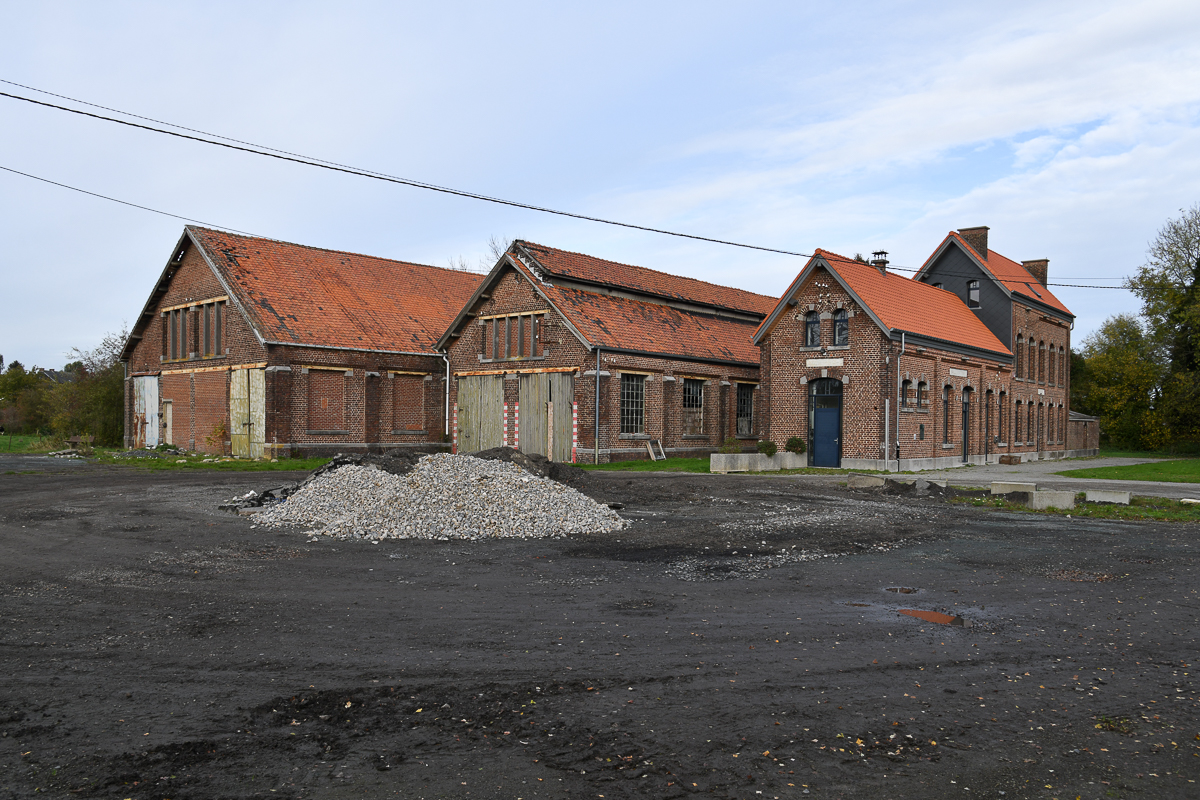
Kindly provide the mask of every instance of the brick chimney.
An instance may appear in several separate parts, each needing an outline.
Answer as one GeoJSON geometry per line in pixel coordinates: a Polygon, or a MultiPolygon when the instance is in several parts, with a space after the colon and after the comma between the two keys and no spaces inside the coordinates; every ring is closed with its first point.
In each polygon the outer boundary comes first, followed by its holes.
{"type": "Polygon", "coordinates": [[[1048,279],[1048,259],[1036,259],[1021,262],[1023,266],[1041,285],[1046,286],[1048,279]]]}
{"type": "Polygon", "coordinates": [[[886,276],[887,274],[886,268],[889,263],[887,257],[889,252],[882,250],[873,252],[870,264],[880,271],[882,275],[886,276]]]}
{"type": "Polygon", "coordinates": [[[988,257],[988,234],[989,228],[985,226],[974,227],[959,229],[958,232],[985,261],[988,257]]]}

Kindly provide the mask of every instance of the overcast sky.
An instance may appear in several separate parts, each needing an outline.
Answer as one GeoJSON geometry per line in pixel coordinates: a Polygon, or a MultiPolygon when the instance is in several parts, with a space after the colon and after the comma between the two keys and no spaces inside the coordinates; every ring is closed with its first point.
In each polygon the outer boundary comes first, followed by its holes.
{"type": "MultiPolygon", "coordinates": [[[[849,255],[887,249],[895,266],[918,267],[950,229],[988,224],[992,248],[1014,259],[1049,258],[1051,282],[1113,284],[1144,260],[1147,244],[1164,222],[1200,199],[1200,3],[1188,2],[819,4],[779,3],[351,3],[20,3],[4,1],[0,78],[187,127],[427,182],[601,217],[807,253],[819,246],[849,255]]],[[[778,296],[802,266],[802,259],[690,242],[395,186],[140,131],[0,97],[0,166],[201,221],[279,239],[443,266],[456,257],[478,264],[490,235],[524,239],[778,296]]],[[[137,317],[185,223],[0,171],[0,355],[29,364],[61,367],[71,346],[86,348],[137,317]]],[[[1138,308],[1125,290],[1053,289],[1076,314],[1075,344],[1112,314],[1138,308]]],[[[0,91],[60,102],[50,97],[0,83],[0,91]]]]}

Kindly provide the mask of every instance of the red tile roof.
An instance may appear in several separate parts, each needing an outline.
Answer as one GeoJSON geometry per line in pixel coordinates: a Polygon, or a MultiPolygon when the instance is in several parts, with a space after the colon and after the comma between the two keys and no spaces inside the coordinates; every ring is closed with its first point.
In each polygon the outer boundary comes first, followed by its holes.
{"type": "Polygon", "coordinates": [[[751,341],[757,323],[684,311],[665,305],[600,294],[567,287],[541,286],[555,305],[589,342],[602,348],[617,348],[708,361],[729,361],[757,365],[759,361],[759,350],[751,341]]]}
{"type": "MultiPolygon", "coordinates": [[[[818,248],[812,257],[822,259],[840,276],[858,297],[888,328],[1007,355],[1012,353],[954,293],[892,273],[883,274],[874,266],[818,248]]],[[[779,302],[787,302],[795,285],[795,281],[779,302]]]]}
{"type": "Polygon", "coordinates": [[[513,244],[527,250],[549,275],[583,282],[596,283],[673,300],[689,302],[718,308],[748,312],[765,316],[776,304],[775,298],[743,290],[718,285],[696,279],[673,275],[647,268],[620,263],[519,240],[513,244]]]}
{"type": "Polygon", "coordinates": [[[433,353],[437,341],[483,279],[482,275],[234,234],[189,225],[187,229],[233,290],[257,331],[268,341],[382,351],[433,353]]]}
{"type": "Polygon", "coordinates": [[[1010,291],[1041,302],[1067,314],[1072,314],[1055,295],[1035,278],[1020,264],[990,249],[986,255],[979,254],[958,232],[951,232],[947,238],[953,238],[978,258],[995,278],[1010,291]]]}

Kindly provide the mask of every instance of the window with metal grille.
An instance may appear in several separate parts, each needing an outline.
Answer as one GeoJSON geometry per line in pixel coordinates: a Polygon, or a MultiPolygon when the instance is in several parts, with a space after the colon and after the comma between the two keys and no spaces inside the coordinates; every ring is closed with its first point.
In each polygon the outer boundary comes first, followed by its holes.
{"type": "Polygon", "coordinates": [[[848,315],[845,309],[837,309],[833,315],[833,327],[834,339],[833,344],[837,346],[849,345],[849,330],[848,315]]]}
{"type": "Polygon", "coordinates": [[[947,385],[943,389],[942,405],[943,419],[943,443],[950,443],[950,401],[951,387],[947,385]]]}
{"type": "Polygon", "coordinates": [[[816,311],[809,311],[805,318],[805,346],[810,347],[815,347],[820,346],[820,318],[816,311]]]}
{"type": "Polygon", "coordinates": [[[704,381],[699,379],[684,379],[683,384],[683,395],[682,399],[683,413],[683,435],[700,435],[704,434],[703,423],[703,409],[704,381]]]}
{"type": "Polygon", "coordinates": [[[1007,405],[1006,406],[1007,396],[1005,392],[1000,392],[998,406],[998,442],[1008,442],[1005,437],[1006,431],[1007,405]]]}
{"type": "Polygon", "coordinates": [[[978,280],[971,280],[967,282],[967,300],[969,308],[980,308],[980,288],[978,280]]]}
{"type": "Polygon", "coordinates": [[[737,436],[748,436],[753,434],[753,421],[754,391],[756,387],[752,384],[737,384],[736,411],[736,420],[737,436]]]}
{"type": "Polygon", "coordinates": [[[624,434],[642,434],[644,430],[645,390],[645,376],[623,373],[621,377],[620,398],[620,432],[624,434]]]}

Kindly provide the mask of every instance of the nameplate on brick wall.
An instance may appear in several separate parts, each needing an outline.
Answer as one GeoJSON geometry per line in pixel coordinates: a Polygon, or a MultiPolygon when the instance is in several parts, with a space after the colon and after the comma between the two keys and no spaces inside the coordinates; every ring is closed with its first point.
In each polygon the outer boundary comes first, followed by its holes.
{"type": "Polygon", "coordinates": [[[952,376],[957,377],[967,377],[969,373],[965,370],[956,368],[950,368],[948,373],[952,376]]]}
{"type": "Polygon", "coordinates": [[[1038,395],[1045,395],[1045,390],[1043,389],[1038,389],[1038,395]]]}
{"type": "Polygon", "coordinates": [[[819,358],[817,359],[806,359],[806,366],[810,368],[819,367],[840,367],[844,366],[844,358],[819,358]]]}

